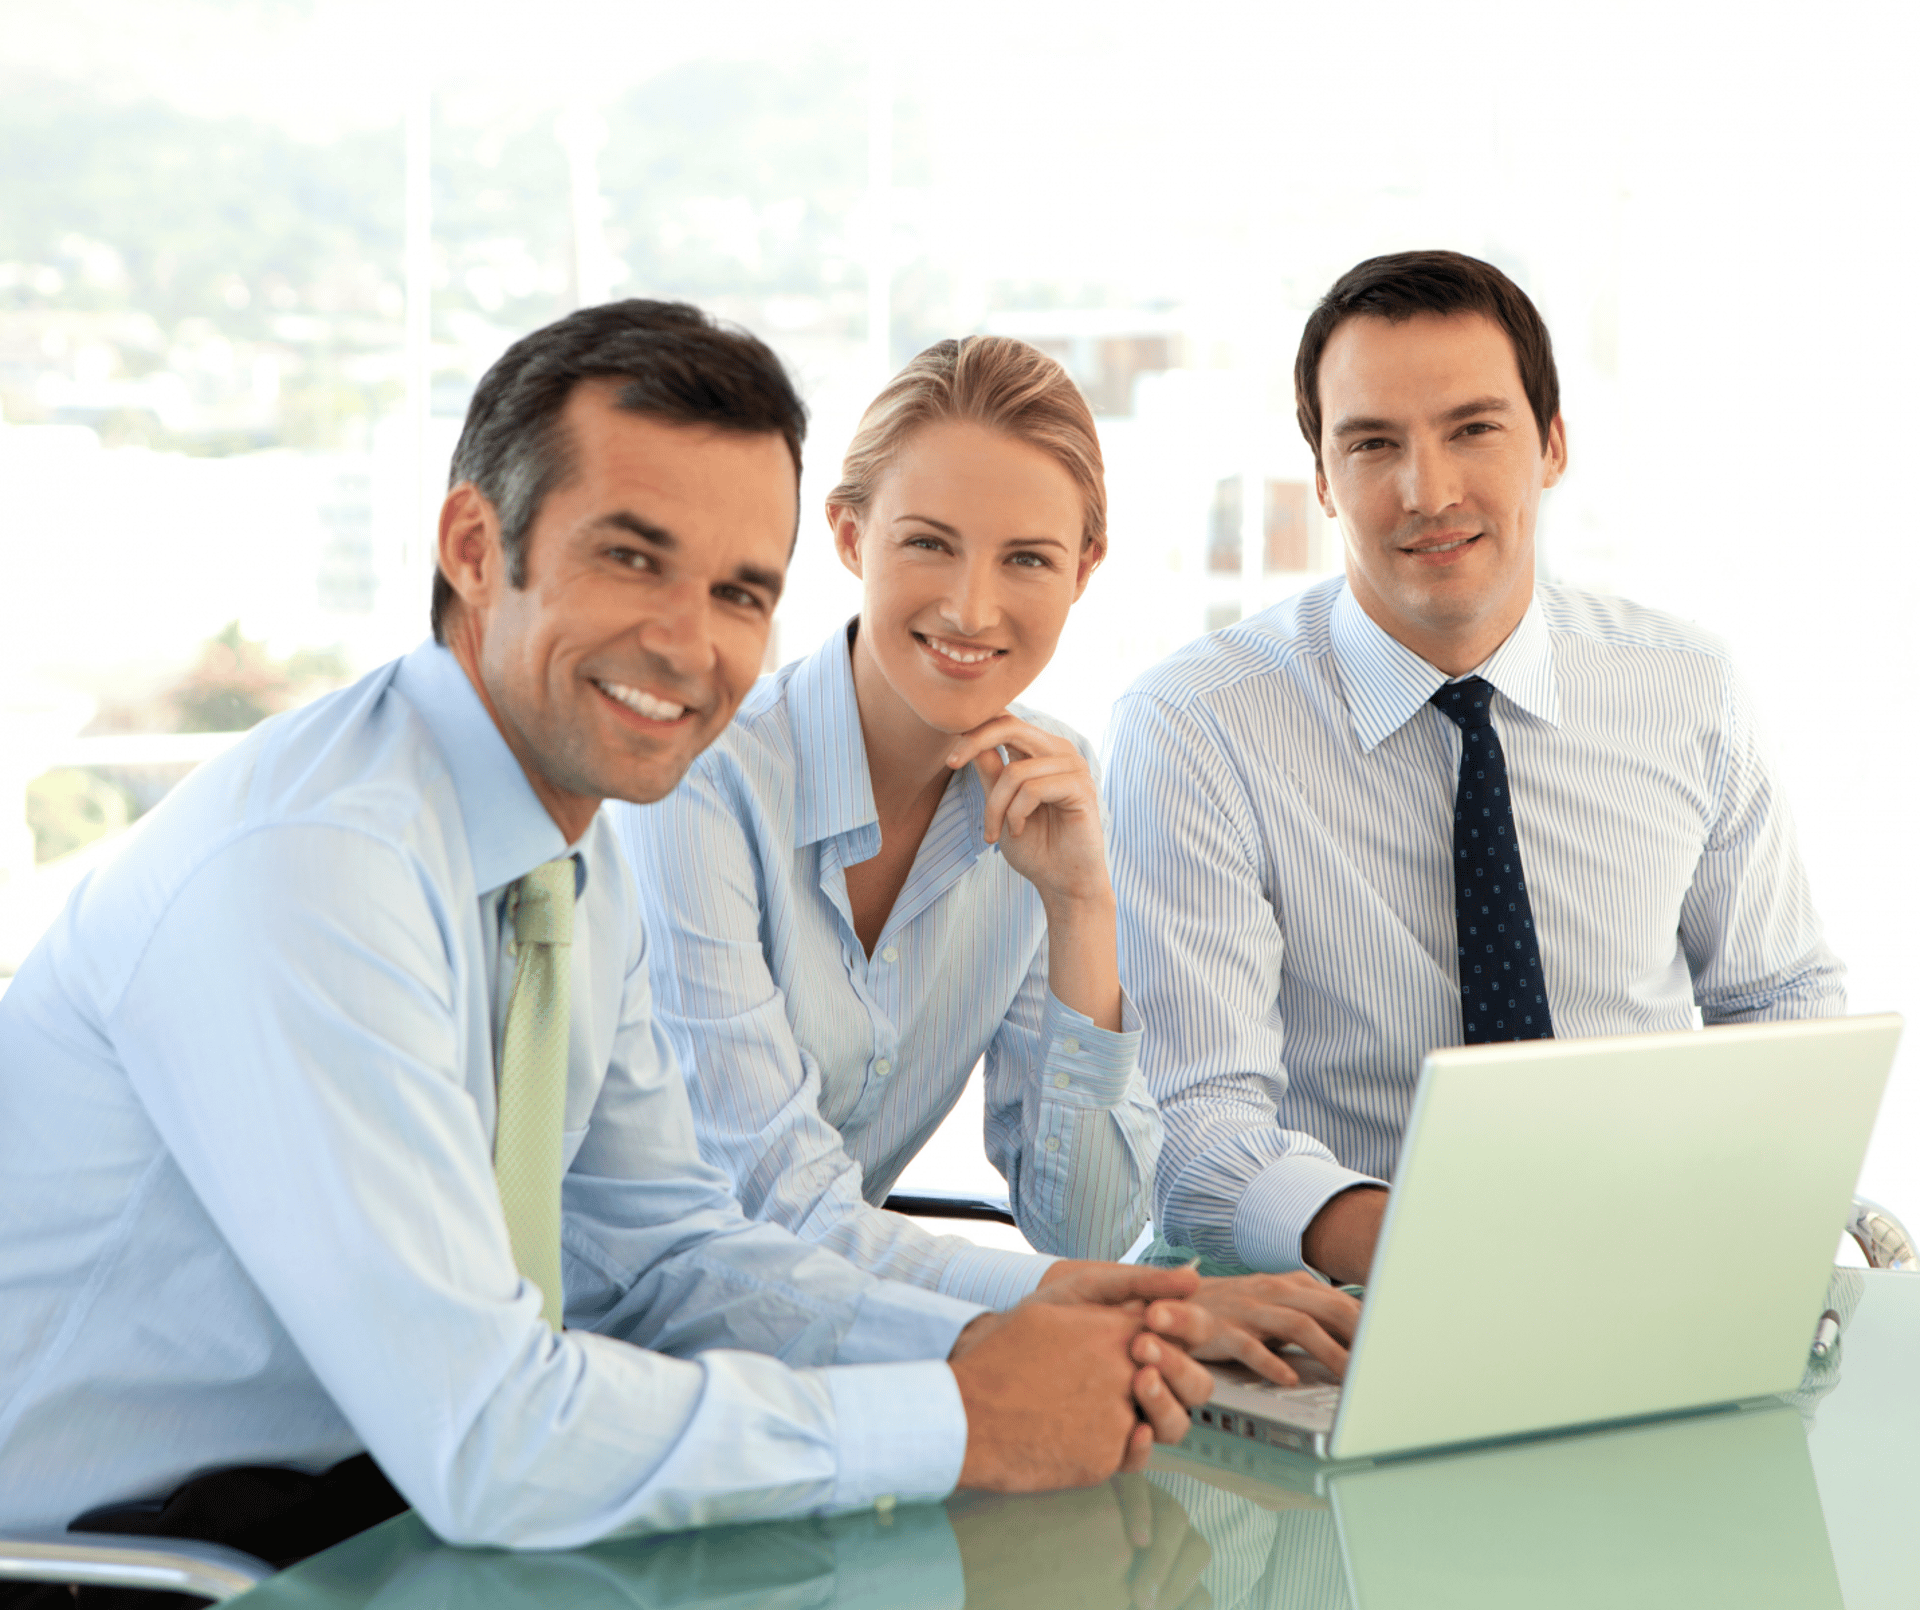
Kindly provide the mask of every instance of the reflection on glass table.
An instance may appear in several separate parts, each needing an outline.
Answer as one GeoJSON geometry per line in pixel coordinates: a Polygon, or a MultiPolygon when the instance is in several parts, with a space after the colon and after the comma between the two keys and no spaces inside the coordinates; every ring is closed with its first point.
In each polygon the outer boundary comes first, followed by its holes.
{"type": "Polygon", "coordinates": [[[1728,1606],[1816,1610],[1893,1610],[1920,1602],[1920,1573],[1907,1542],[1920,1501],[1920,1281],[1895,1273],[1837,1271],[1831,1302],[1844,1321],[1842,1343],[1811,1368],[1798,1394],[1766,1406],[1434,1456],[1330,1467],[1201,1427],[1180,1448],[1159,1452],[1148,1475],[1085,1492],[1005,1500],[962,1495],[943,1505],[616,1542],[566,1554],[520,1554],[447,1548],[407,1515],[278,1576],[235,1603],[259,1610],[328,1610],[335,1606],[625,1606],[707,1610],[746,1605],[976,1610],[1139,1610],[1207,1606],[1253,1610],[1505,1610],[1506,1606],[1673,1610],[1728,1606]]]}

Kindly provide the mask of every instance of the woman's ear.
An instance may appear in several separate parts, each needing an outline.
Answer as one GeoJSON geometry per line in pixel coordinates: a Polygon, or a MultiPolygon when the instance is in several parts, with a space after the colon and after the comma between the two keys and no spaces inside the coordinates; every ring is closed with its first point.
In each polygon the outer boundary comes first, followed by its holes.
{"type": "Polygon", "coordinates": [[[1105,540],[1090,538],[1085,539],[1079,556],[1074,597],[1075,603],[1081,597],[1093,572],[1105,559],[1107,548],[1105,540]]]}
{"type": "Polygon", "coordinates": [[[858,515],[853,509],[841,504],[828,503],[826,512],[833,534],[835,550],[843,566],[858,578],[862,577],[860,546],[861,536],[858,515]]]}

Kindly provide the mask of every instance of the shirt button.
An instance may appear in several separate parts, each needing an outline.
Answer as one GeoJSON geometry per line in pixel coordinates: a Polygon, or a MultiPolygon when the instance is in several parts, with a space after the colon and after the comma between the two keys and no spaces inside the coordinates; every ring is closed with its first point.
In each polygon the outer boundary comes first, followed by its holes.
{"type": "Polygon", "coordinates": [[[1060,1148],[1060,1139],[1056,1136],[1048,1136],[1045,1142],[1045,1150],[1050,1153],[1057,1153],[1060,1148]]]}
{"type": "Polygon", "coordinates": [[[1056,1075],[1053,1081],[1055,1088],[1065,1089],[1070,1086],[1070,1076],[1062,1071],[1056,1075]]]}
{"type": "Polygon", "coordinates": [[[890,945],[881,950],[881,958],[884,962],[893,963],[898,960],[898,951],[897,947],[890,945]]]}
{"type": "Polygon", "coordinates": [[[886,1058],[879,1058],[875,1065],[875,1071],[878,1076],[884,1077],[890,1074],[892,1067],[890,1060],[886,1058]]]}
{"type": "Polygon", "coordinates": [[[1062,1043],[1062,1047],[1065,1053],[1070,1055],[1079,1053],[1080,1043],[1076,1037],[1067,1037],[1062,1043]]]}

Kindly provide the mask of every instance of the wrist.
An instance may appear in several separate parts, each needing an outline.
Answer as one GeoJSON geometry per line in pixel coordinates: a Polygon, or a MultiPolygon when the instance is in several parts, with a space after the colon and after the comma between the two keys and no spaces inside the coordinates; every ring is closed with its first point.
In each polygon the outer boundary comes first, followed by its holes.
{"type": "Polygon", "coordinates": [[[1038,1291],[1071,1278],[1078,1271],[1089,1267],[1088,1260],[1056,1258],[1042,1274],[1035,1288],[1038,1291]]]}
{"type": "Polygon", "coordinates": [[[1117,921],[1117,899],[1110,882],[1103,875],[1097,885],[1091,883],[1075,888],[1036,886],[1051,929],[1097,922],[1111,924],[1117,921]]]}
{"type": "Polygon", "coordinates": [[[1348,1188],[1328,1200],[1312,1218],[1301,1238],[1301,1258],[1308,1267],[1341,1284],[1365,1284],[1389,1193],[1379,1186],[1365,1185],[1348,1188]]]}

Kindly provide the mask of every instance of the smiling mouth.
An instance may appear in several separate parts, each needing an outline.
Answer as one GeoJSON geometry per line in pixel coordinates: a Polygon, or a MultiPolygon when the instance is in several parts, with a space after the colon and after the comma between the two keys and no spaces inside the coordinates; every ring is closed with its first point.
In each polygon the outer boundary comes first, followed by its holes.
{"type": "Polygon", "coordinates": [[[1416,556],[1443,554],[1456,551],[1478,540],[1480,533],[1475,533],[1470,535],[1442,543],[1410,546],[1402,550],[1416,556]]]}
{"type": "Polygon", "coordinates": [[[650,694],[641,689],[617,683],[594,679],[594,685],[611,699],[648,720],[665,723],[677,721],[690,712],[690,706],[665,700],[650,694]]]}
{"type": "Polygon", "coordinates": [[[963,643],[913,632],[916,641],[936,655],[959,666],[978,665],[1005,654],[1007,650],[988,647],[971,647],[963,643]]]}

